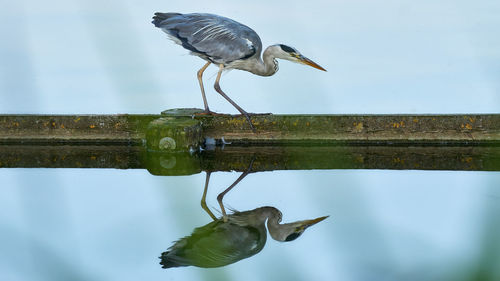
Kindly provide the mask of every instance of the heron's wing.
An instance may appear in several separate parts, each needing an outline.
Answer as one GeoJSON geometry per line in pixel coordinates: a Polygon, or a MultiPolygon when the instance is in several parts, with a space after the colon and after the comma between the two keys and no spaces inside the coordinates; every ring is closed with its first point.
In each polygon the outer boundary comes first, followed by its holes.
{"type": "Polygon", "coordinates": [[[267,238],[259,230],[248,226],[244,227],[230,223],[224,223],[220,221],[215,221],[203,227],[195,229],[191,235],[178,241],[166,252],[162,254],[162,260],[161,264],[165,267],[183,266],[192,265],[200,267],[218,267],[230,264],[251,256],[261,251],[265,244],[267,238]]]}
{"type": "Polygon", "coordinates": [[[221,63],[226,64],[236,60],[248,58],[261,51],[262,45],[259,37],[252,29],[231,19],[210,14],[192,14],[156,13],[153,22],[156,26],[160,28],[172,37],[185,48],[216,63],[221,63]]]}

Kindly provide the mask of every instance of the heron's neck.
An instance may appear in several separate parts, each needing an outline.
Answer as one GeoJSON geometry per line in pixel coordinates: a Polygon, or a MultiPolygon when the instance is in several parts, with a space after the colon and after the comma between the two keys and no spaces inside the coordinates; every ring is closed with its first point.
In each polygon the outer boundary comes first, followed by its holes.
{"type": "Polygon", "coordinates": [[[265,216],[267,217],[267,226],[268,230],[275,241],[282,225],[280,224],[281,220],[281,212],[277,209],[273,207],[267,207],[265,216]]]}
{"type": "Polygon", "coordinates": [[[275,52],[275,47],[274,45],[266,48],[263,54],[262,59],[258,58],[257,58],[256,62],[258,63],[254,64],[254,68],[249,71],[257,75],[264,76],[270,76],[274,74],[278,71],[278,63],[274,54],[275,52]]]}

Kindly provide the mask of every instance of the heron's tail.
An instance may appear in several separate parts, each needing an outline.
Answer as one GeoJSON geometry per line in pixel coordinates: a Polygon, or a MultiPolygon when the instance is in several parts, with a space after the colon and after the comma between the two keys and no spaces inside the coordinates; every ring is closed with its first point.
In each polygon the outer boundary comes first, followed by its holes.
{"type": "Polygon", "coordinates": [[[172,17],[181,15],[183,14],[177,13],[164,13],[156,12],[153,17],[153,21],[152,22],[156,27],[160,27],[162,26],[162,22],[172,17]]]}
{"type": "Polygon", "coordinates": [[[179,267],[187,266],[187,264],[179,263],[175,257],[176,256],[171,256],[169,251],[167,251],[162,253],[161,257],[158,257],[161,259],[160,263],[162,266],[162,268],[166,268],[179,267]]]}

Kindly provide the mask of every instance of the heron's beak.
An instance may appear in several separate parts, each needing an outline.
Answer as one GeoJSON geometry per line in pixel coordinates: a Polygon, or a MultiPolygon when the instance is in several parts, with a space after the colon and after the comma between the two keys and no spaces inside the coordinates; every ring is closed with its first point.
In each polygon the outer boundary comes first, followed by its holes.
{"type": "Polygon", "coordinates": [[[325,71],[327,70],[325,69],[316,63],[306,57],[302,56],[301,56],[298,58],[301,63],[305,64],[320,70],[325,71]]]}
{"type": "Polygon", "coordinates": [[[304,228],[307,228],[311,226],[320,222],[329,217],[330,216],[322,216],[324,217],[320,217],[315,219],[302,221],[302,223],[301,223],[304,228]]]}

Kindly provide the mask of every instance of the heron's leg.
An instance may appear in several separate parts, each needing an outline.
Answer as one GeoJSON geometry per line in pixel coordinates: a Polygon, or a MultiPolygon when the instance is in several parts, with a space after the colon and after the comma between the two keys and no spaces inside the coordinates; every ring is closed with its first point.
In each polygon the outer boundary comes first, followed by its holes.
{"type": "Polygon", "coordinates": [[[235,186],[244,178],[251,172],[254,160],[253,158],[248,169],[239,176],[234,183],[230,185],[227,189],[222,192],[217,196],[217,200],[221,208],[222,213],[224,222],[226,222],[228,221],[228,217],[223,204],[223,197],[235,186]]]}
{"type": "Polygon", "coordinates": [[[206,174],[206,179],[205,183],[204,190],[201,201],[201,206],[208,214],[214,221],[217,220],[216,216],[214,215],[208,207],[206,203],[206,196],[210,178],[211,172],[207,171],[206,174]]]}
{"type": "Polygon", "coordinates": [[[210,112],[204,89],[202,78],[203,73],[206,69],[211,63],[212,62],[207,62],[197,73],[197,75],[201,91],[205,109],[205,113],[210,113],[210,112]]]}
{"type": "Polygon", "coordinates": [[[250,173],[247,171],[246,171],[240,175],[237,180],[230,185],[227,189],[220,193],[217,197],[218,202],[221,208],[222,213],[224,222],[226,222],[228,221],[228,217],[223,204],[223,198],[225,195],[227,193],[236,185],[245,177],[250,173]]]}
{"type": "Polygon", "coordinates": [[[219,72],[218,72],[214,86],[215,90],[221,95],[231,104],[243,115],[245,116],[253,132],[255,132],[255,128],[254,128],[250,118],[249,114],[238,105],[223,92],[220,87],[219,83],[224,66],[225,65],[221,64],[219,66],[219,72]]]}

